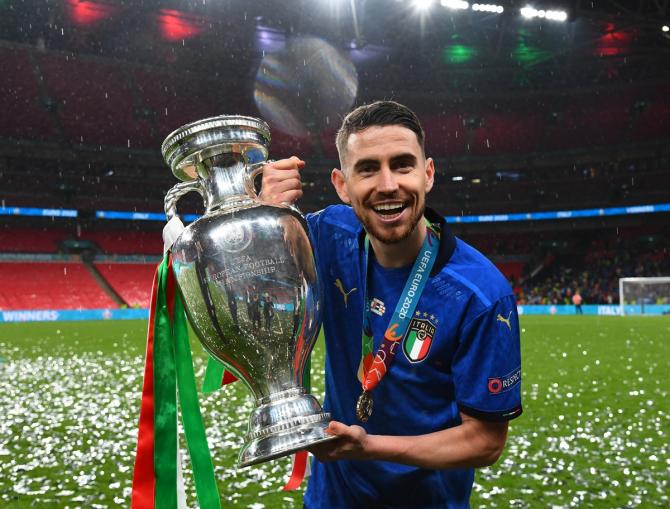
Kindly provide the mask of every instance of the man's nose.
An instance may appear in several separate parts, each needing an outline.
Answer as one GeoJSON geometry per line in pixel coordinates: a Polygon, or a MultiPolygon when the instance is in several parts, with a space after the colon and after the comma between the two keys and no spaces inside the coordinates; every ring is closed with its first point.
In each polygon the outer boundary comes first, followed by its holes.
{"type": "Polygon", "coordinates": [[[377,192],[390,193],[397,191],[398,187],[396,177],[394,173],[390,168],[386,167],[382,167],[380,172],[378,174],[379,178],[377,184],[377,192]]]}

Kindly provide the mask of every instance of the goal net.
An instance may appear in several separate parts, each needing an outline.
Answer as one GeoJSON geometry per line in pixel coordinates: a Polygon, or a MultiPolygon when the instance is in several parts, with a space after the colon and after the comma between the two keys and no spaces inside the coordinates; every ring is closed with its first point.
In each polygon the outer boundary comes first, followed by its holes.
{"type": "Polygon", "coordinates": [[[619,279],[619,292],[620,314],[623,315],[649,315],[670,314],[670,277],[628,277],[619,279]]]}

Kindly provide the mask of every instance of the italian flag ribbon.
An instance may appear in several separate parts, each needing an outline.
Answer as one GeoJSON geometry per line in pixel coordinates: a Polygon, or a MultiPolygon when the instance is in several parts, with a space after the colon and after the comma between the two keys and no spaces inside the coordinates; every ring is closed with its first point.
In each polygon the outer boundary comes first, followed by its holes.
{"type": "MultiPolygon", "coordinates": [[[[210,356],[208,362],[204,381],[202,387],[202,393],[211,393],[223,386],[236,381],[237,379],[225,366],[216,359],[210,356]]],[[[310,472],[308,457],[308,451],[304,450],[294,454],[291,474],[289,479],[283,489],[285,491],[290,491],[298,489],[305,477],[309,476],[310,472]]],[[[308,393],[311,391],[311,357],[306,361],[303,377],[303,385],[308,393]]]]}
{"type": "Polygon", "coordinates": [[[181,485],[181,473],[178,450],[177,418],[180,410],[184,433],[192,465],[198,503],[201,509],[220,509],[221,505],[212,462],[199,405],[183,303],[177,289],[169,251],[156,271],[152,292],[143,387],[140,412],[138,440],[131,497],[131,509],[176,509],[186,506],[181,485]]]}

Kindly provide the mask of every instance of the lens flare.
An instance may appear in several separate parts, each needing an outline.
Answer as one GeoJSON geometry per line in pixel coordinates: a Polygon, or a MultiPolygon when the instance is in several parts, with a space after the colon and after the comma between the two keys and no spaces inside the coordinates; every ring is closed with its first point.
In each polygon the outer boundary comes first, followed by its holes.
{"type": "Polygon", "coordinates": [[[299,137],[306,137],[314,130],[322,131],[338,124],[340,118],[348,112],[356,97],[358,86],[358,77],[355,67],[348,57],[323,40],[313,37],[301,37],[288,40],[285,49],[274,53],[267,54],[262,60],[256,75],[254,91],[254,98],[263,118],[276,128],[289,135],[299,137]]]}

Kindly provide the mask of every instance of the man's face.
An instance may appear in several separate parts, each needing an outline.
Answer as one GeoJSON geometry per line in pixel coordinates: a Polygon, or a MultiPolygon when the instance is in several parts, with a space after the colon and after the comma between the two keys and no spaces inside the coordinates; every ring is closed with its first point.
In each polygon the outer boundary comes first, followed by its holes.
{"type": "Polygon", "coordinates": [[[350,203],[369,234],[384,243],[397,243],[409,237],[422,217],[425,206],[425,195],[433,187],[434,167],[432,159],[426,159],[415,133],[409,129],[398,125],[386,126],[374,126],[350,135],[342,158],[343,170],[334,169],[330,179],[343,202],[350,203]]]}

